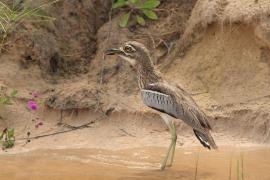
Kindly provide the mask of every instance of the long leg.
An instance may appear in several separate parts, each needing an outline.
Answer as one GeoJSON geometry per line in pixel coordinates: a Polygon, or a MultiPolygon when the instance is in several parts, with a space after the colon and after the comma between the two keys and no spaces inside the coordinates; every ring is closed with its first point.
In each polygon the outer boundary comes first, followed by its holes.
{"type": "Polygon", "coordinates": [[[171,142],[168,149],[165,157],[161,165],[161,170],[165,169],[165,167],[167,163],[168,158],[171,151],[171,149],[173,145],[173,141],[171,141],[171,142]]]}
{"type": "Polygon", "coordinates": [[[175,149],[177,138],[175,123],[173,120],[172,125],[172,140],[173,144],[171,148],[170,158],[169,159],[169,163],[167,163],[168,168],[169,167],[172,166],[173,161],[174,157],[175,149]]]}
{"type": "Polygon", "coordinates": [[[170,155],[170,159],[169,166],[171,166],[173,160],[175,148],[177,138],[176,131],[175,127],[174,122],[173,122],[166,120],[165,121],[168,127],[171,134],[171,142],[166,154],[166,155],[161,166],[161,170],[163,170],[165,167],[167,163],[167,161],[170,155]]]}

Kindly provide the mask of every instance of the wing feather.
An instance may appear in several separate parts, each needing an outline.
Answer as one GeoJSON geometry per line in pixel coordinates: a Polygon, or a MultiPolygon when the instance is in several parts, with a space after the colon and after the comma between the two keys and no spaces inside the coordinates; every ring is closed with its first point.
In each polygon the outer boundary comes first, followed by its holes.
{"type": "Polygon", "coordinates": [[[204,113],[198,106],[189,94],[178,86],[172,86],[166,83],[160,83],[151,84],[145,89],[141,90],[142,99],[146,105],[150,107],[166,113],[174,117],[183,120],[187,124],[193,128],[203,132],[207,130],[211,130],[211,126],[208,122],[206,115],[204,113]]]}
{"type": "Polygon", "coordinates": [[[180,119],[193,128],[194,133],[202,145],[207,148],[212,148],[216,149],[217,147],[214,140],[209,131],[211,128],[210,124],[209,124],[206,116],[203,112],[198,106],[189,94],[179,87],[175,86],[171,86],[166,83],[154,83],[156,84],[151,84],[145,89],[141,89],[141,94],[144,104],[150,107],[159,111],[170,115],[178,119],[180,119]]]}
{"type": "Polygon", "coordinates": [[[142,91],[141,89],[141,94],[144,104],[152,108],[168,114],[174,117],[178,116],[177,115],[175,103],[172,98],[168,95],[156,91],[148,90],[143,89],[142,91]]]}

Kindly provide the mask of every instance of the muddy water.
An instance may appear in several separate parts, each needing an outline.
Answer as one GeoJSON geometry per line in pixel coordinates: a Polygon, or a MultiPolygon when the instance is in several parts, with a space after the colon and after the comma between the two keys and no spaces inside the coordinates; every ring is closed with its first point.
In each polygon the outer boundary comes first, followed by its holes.
{"type": "Polygon", "coordinates": [[[175,156],[175,162],[173,166],[163,171],[158,170],[166,149],[154,147],[148,147],[141,149],[131,149],[116,151],[111,151],[96,149],[76,149],[54,150],[41,150],[18,154],[5,154],[0,155],[0,179],[25,179],[29,180],[34,179],[44,180],[53,179],[91,179],[98,180],[102,179],[107,180],[118,179],[122,180],[141,179],[147,179],[160,180],[166,179],[170,180],[177,179],[184,179],[225,180],[233,179],[258,180],[270,180],[270,148],[233,148],[225,147],[215,152],[206,150],[199,148],[177,148],[175,156]]]}

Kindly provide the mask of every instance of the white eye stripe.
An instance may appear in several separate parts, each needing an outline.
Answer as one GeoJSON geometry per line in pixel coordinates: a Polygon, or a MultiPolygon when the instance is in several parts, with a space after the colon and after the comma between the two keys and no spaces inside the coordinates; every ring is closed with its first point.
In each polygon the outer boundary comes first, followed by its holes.
{"type": "Polygon", "coordinates": [[[132,65],[134,66],[136,63],[137,62],[133,59],[129,57],[123,55],[119,55],[119,56],[128,62],[132,65]]]}

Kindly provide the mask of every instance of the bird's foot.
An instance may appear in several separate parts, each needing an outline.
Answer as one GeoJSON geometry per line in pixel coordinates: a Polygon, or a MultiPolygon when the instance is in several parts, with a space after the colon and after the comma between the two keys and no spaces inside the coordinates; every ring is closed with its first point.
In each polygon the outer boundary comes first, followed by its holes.
{"type": "Polygon", "coordinates": [[[160,170],[164,170],[166,166],[166,164],[162,164],[160,168],[160,170]]]}
{"type": "Polygon", "coordinates": [[[166,167],[170,168],[168,167],[172,167],[172,163],[168,164],[161,164],[160,170],[164,170],[166,167]]]}

